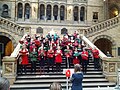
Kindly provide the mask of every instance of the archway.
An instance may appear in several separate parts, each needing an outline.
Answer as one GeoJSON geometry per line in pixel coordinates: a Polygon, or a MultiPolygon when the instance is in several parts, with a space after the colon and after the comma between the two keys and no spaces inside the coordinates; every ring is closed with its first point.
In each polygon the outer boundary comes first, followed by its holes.
{"type": "Polygon", "coordinates": [[[0,35],[0,42],[3,46],[2,45],[3,50],[2,57],[11,55],[11,54],[13,51],[14,47],[12,42],[8,37],[0,35]]]}
{"type": "Polygon", "coordinates": [[[94,44],[105,54],[106,54],[108,50],[110,53],[111,55],[112,53],[112,42],[109,40],[105,38],[101,38],[97,40],[97,42],[96,40],[94,44]]]}

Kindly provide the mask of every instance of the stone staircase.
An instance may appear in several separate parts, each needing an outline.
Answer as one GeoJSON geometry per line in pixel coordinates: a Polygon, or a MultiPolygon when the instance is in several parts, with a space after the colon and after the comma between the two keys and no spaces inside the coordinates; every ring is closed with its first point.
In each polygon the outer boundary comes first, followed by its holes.
{"type": "Polygon", "coordinates": [[[0,17],[0,32],[6,34],[6,33],[13,37],[17,43],[18,43],[18,42],[22,37],[24,34],[24,32],[25,28],[19,25],[14,22],[9,20],[2,17],[0,17]]]}
{"type": "Polygon", "coordinates": [[[91,26],[87,29],[85,30],[78,30],[78,32],[82,32],[87,38],[94,36],[107,31],[118,26],[119,26],[120,22],[120,15],[117,17],[115,17],[104,21],[91,26]]]}
{"type": "MultiPolygon", "coordinates": [[[[53,82],[60,82],[62,86],[63,90],[66,90],[66,78],[64,74],[63,75],[62,70],[65,69],[65,64],[63,61],[61,68],[62,66],[61,72],[59,73],[57,73],[53,72],[55,73],[49,72],[48,74],[46,70],[44,74],[40,74],[38,69],[37,72],[38,73],[32,74],[30,72],[30,65],[28,65],[27,70],[28,71],[27,74],[20,74],[18,69],[18,75],[14,84],[12,86],[11,84],[11,89],[9,90],[49,90],[50,84],[53,82]]],[[[100,70],[94,70],[94,66],[92,61],[91,61],[88,66],[88,72],[84,75],[83,84],[83,90],[89,90],[91,88],[91,90],[92,90],[92,88],[105,87],[114,87],[115,85],[115,83],[111,83],[107,81],[102,73],[102,71],[100,70]]],[[[71,84],[69,81],[69,89],[71,85],[71,84]]],[[[38,64],[37,63],[37,68],[39,68],[38,64]]],[[[44,69],[47,70],[47,67],[44,69]]],[[[73,69],[73,66],[72,67],[73,69]]]]}

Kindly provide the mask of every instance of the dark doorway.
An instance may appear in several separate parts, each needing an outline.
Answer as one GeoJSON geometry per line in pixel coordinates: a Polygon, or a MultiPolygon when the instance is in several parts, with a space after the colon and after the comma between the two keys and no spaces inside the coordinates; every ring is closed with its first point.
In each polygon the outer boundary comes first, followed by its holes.
{"type": "Polygon", "coordinates": [[[105,38],[100,38],[102,39],[98,39],[94,44],[105,54],[107,53],[108,50],[112,56],[112,42],[109,40],[105,38]]]}
{"type": "Polygon", "coordinates": [[[13,46],[12,42],[8,37],[4,36],[0,36],[0,43],[3,44],[3,49],[2,58],[5,56],[10,56],[13,51],[13,46]]]}

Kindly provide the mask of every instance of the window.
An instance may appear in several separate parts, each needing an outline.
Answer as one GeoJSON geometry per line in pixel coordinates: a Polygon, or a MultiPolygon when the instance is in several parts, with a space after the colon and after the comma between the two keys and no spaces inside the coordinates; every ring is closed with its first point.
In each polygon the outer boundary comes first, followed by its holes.
{"type": "Polygon", "coordinates": [[[27,2],[25,5],[25,19],[29,19],[30,17],[30,6],[27,2]]]}
{"type": "Polygon", "coordinates": [[[43,28],[39,27],[38,27],[36,31],[37,34],[43,34],[43,28]]]}
{"type": "Polygon", "coordinates": [[[2,7],[2,15],[1,16],[5,18],[9,17],[8,9],[9,9],[8,5],[6,4],[5,3],[2,7]]]}
{"type": "Polygon", "coordinates": [[[98,12],[93,12],[93,19],[98,19],[98,12]]]}
{"type": "Polygon", "coordinates": [[[64,28],[62,29],[61,30],[61,34],[67,34],[68,32],[69,31],[65,28],[64,28]]]}
{"type": "Polygon", "coordinates": [[[58,6],[56,4],[53,9],[53,12],[54,20],[57,20],[58,14],[58,6]]]}
{"type": "Polygon", "coordinates": [[[40,20],[44,20],[45,18],[45,7],[42,3],[40,6],[40,20]]]}
{"type": "Polygon", "coordinates": [[[64,20],[65,12],[65,8],[66,7],[62,6],[60,8],[60,20],[64,20]]]}
{"type": "Polygon", "coordinates": [[[47,5],[47,9],[46,12],[47,16],[47,20],[51,20],[51,5],[47,5]]]}
{"type": "Polygon", "coordinates": [[[18,8],[17,13],[18,17],[17,15],[18,18],[22,18],[23,14],[23,7],[22,3],[18,3],[18,8]]]}
{"type": "Polygon", "coordinates": [[[74,13],[74,21],[78,21],[78,6],[75,6],[73,11],[74,13]]]}
{"type": "Polygon", "coordinates": [[[85,17],[85,8],[83,7],[81,7],[80,14],[80,21],[84,21],[85,17]]]}

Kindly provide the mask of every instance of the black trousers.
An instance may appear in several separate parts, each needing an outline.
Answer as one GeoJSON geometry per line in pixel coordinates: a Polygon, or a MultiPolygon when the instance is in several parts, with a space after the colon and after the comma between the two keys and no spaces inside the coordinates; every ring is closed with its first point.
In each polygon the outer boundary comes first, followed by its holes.
{"type": "Polygon", "coordinates": [[[60,72],[61,68],[61,63],[56,63],[56,72],[60,72]]]}
{"type": "Polygon", "coordinates": [[[87,71],[87,68],[88,60],[82,60],[82,68],[84,73],[88,72],[87,71]]]}
{"type": "Polygon", "coordinates": [[[27,70],[26,69],[27,65],[21,65],[20,69],[21,67],[21,74],[24,73],[26,74],[27,70]]]}
{"type": "Polygon", "coordinates": [[[99,59],[100,58],[94,58],[94,67],[95,69],[99,69],[100,68],[99,59]]]}
{"type": "Polygon", "coordinates": [[[31,61],[31,72],[36,72],[36,61],[31,61]]]}

